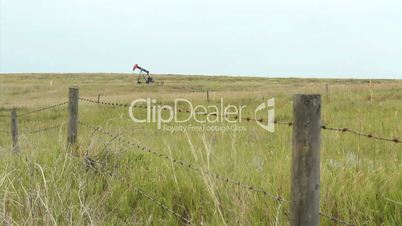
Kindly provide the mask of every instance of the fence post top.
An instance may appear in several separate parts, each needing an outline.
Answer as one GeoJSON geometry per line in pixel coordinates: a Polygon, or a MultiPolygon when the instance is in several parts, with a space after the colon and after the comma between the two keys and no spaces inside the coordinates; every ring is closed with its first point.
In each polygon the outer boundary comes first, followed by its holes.
{"type": "Polygon", "coordinates": [[[303,98],[311,97],[309,98],[320,97],[321,95],[322,94],[313,93],[311,94],[294,94],[294,97],[305,97],[303,98]]]}
{"type": "Polygon", "coordinates": [[[11,111],[11,115],[14,116],[14,115],[17,116],[17,108],[15,107],[13,107],[11,111]]]}
{"type": "Polygon", "coordinates": [[[296,94],[293,96],[293,100],[294,102],[298,102],[302,101],[304,104],[309,105],[309,103],[313,102],[314,104],[322,102],[321,101],[321,94],[296,94]]]}

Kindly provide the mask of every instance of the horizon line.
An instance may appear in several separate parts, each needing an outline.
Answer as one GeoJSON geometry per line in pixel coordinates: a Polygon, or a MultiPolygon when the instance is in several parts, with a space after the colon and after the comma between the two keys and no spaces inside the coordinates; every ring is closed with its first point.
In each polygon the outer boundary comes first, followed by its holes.
{"type": "MultiPolygon", "coordinates": [[[[296,75],[292,76],[274,75],[240,75],[218,74],[193,74],[171,73],[150,73],[151,75],[176,76],[189,76],[212,77],[230,77],[253,78],[268,78],[291,79],[325,79],[356,80],[402,80],[402,74],[401,78],[395,77],[396,78],[390,77],[379,78],[377,77],[360,77],[356,78],[354,77],[340,76],[336,77],[332,76],[316,76],[296,75]]],[[[124,75],[122,74],[132,75],[132,72],[0,72],[0,76],[3,75],[35,75],[44,74],[49,75],[53,74],[57,75],[57,74],[61,75],[66,74],[112,74],[119,75],[117,74],[124,75]]]]}

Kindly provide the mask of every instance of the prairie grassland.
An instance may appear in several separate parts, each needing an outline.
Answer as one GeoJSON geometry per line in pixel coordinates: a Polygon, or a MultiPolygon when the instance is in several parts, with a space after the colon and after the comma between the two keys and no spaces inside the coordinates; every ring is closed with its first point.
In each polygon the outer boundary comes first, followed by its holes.
{"type": "MultiPolygon", "coordinates": [[[[212,171],[290,200],[291,141],[292,130],[289,126],[277,125],[273,134],[261,129],[255,122],[239,122],[245,131],[231,131],[223,132],[205,131],[171,132],[158,130],[155,123],[140,124],[130,121],[127,108],[100,105],[79,101],[79,120],[120,136],[112,137],[84,126],[79,126],[77,150],[66,149],[66,133],[67,113],[66,106],[31,114],[18,118],[20,154],[11,154],[11,134],[0,131],[0,217],[5,225],[186,225],[183,220],[168,211],[139,191],[144,191],[170,209],[191,221],[191,225],[288,225],[289,203],[274,200],[266,195],[234,185],[177,164],[119,141],[118,137],[146,146],[158,153],[191,163],[198,169],[212,171]],[[38,133],[28,133],[31,129],[42,128],[54,125],[61,125],[55,129],[38,133]],[[83,159],[86,154],[97,163],[90,168],[83,159]]],[[[402,136],[402,81],[388,80],[339,80],[185,76],[170,76],[156,75],[156,80],[164,80],[164,85],[139,85],[131,83],[129,74],[20,74],[16,75],[0,75],[0,129],[10,130],[9,108],[17,107],[19,114],[67,100],[69,86],[80,86],[80,96],[94,99],[101,93],[101,101],[128,103],[137,98],[155,98],[161,103],[172,104],[175,98],[186,98],[197,104],[218,104],[223,97],[225,104],[248,105],[243,115],[252,117],[256,106],[271,97],[275,97],[275,112],[277,121],[292,121],[292,95],[298,93],[322,93],[322,120],[325,125],[336,127],[348,127],[360,131],[391,138],[402,136]],[[210,102],[206,103],[206,90],[210,90],[210,102]],[[325,96],[325,84],[329,84],[329,96],[325,96]]],[[[350,134],[323,130],[321,149],[321,212],[357,225],[402,225],[402,144],[371,139],[350,134]]],[[[321,225],[339,225],[325,217],[321,217],[321,225]]],[[[145,110],[136,108],[135,113],[144,117],[145,110]]]]}

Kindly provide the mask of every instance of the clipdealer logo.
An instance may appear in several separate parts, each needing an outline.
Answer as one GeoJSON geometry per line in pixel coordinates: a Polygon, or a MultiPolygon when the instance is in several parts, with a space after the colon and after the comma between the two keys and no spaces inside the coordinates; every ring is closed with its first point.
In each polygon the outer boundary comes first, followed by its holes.
{"type": "MultiPolygon", "coordinates": [[[[162,129],[162,126],[168,123],[185,123],[191,121],[202,124],[205,129],[205,124],[211,125],[215,123],[238,123],[242,122],[244,108],[245,110],[247,105],[239,105],[225,104],[223,98],[220,99],[220,103],[217,105],[193,105],[192,102],[186,99],[175,99],[173,106],[169,105],[157,104],[157,99],[147,98],[145,99],[137,99],[131,102],[128,113],[133,122],[138,123],[156,123],[158,129],[162,129]],[[146,115],[136,116],[134,112],[135,107],[139,105],[146,105],[146,115]],[[184,107],[189,110],[179,118],[178,116],[181,111],[179,110],[179,106],[184,107]]],[[[259,111],[262,111],[268,107],[267,116],[268,114],[268,123],[267,126],[256,120],[259,126],[270,132],[274,132],[274,97],[265,102],[261,104],[255,109],[255,117],[259,111]]]]}
{"type": "Polygon", "coordinates": [[[275,104],[275,100],[273,97],[265,102],[259,105],[256,109],[254,113],[255,117],[255,119],[258,125],[269,132],[273,133],[275,130],[275,109],[274,111],[275,104]],[[266,109],[267,109],[267,125],[262,124],[262,122],[258,121],[257,118],[257,113],[266,109]]]}

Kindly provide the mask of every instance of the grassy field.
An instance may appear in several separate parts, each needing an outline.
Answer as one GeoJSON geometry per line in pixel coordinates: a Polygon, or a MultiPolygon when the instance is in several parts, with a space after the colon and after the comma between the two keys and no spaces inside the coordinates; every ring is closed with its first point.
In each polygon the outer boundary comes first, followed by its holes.
{"type": "MultiPolygon", "coordinates": [[[[292,139],[292,128],[285,125],[276,125],[274,134],[261,129],[255,122],[239,122],[245,131],[231,131],[223,132],[205,131],[171,132],[158,130],[155,123],[133,123],[128,114],[128,108],[102,105],[79,101],[79,121],[102,128],[96,131],[84,126],[79,126],[77,150],[66,149],[67,105],[18,118],[20,154],[11,153],[11,134],[0,130],[0,217],[5,225],[186,225],[185,221],[165,209],[160,204],[191,221],[191,225],[288,225],[289,203],[275,200],[264,194],[228,183],[198,171],[208,170],[290,200],[290,180],[292,139]],[[148,147],[154,152],[191,163],[197,170],[182,167],[172,161],[121,142],[119,138],[148,147]],[[94,167],[88,167],[83,158],[86,152],[96,163],[94,167]],[[35,133],[28,131],[60,124],[56,129],[35,133]],[[121,135],[113,137],[103,134],[101,130],[121,135]]],[[[248,105],[243,115],[253,117],[254,108],[271,97],[275,97],[275,112],[277,121],[292,121],[292,95],[298,93],[322,93],[322,120],[325,125],[336,127],[347,127],[360,131],[391,138],[402,136],[402,81],[390,80],[341,80],[187,76],[157,75],[156,80],[163,80],[165,84],[141,85],[133,84],[128,74],[19,74],[15,75],[0,75],[0,129],[10,130],[9,110],[16,106],[19,114],[65,101],[68,96],[68,86],[79,86],[81,97],[96,99],[101,93],[101,101],[123,103],[129,103],[134,99],[151,97],[164,104],[172,104],[175,98],[186,98],[197,104],[218,104],[222,97],[226,104],[248,105]],[[210,90],[210,103],[206,102],[206,90],[210,90]],[[329,96],[325,95],[325,84],[329,86],[329,96]]],[[[321,147],[321,212],[357,225],[402,225],[402,144],[371,139],[346,133],[323,130],[321,147]]],[[[321,225],[339,225],[325,217],[321,217],[321,225]]],[[[136,109],[136,114],[145,116],[145,109],[136,109]]]]}

